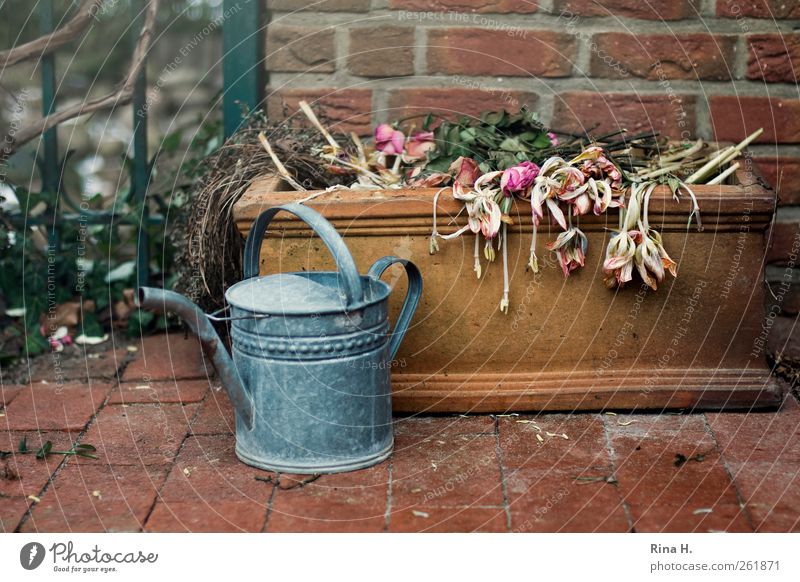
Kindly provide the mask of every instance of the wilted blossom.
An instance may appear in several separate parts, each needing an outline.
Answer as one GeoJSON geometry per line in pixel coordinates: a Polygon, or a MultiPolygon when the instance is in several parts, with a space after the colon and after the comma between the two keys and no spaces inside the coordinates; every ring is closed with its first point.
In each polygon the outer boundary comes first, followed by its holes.
{"type": "Polygon", "coordinates": [[[611,236],[607,249],[605,260],[603,264],[604,281],[607,287],[612,288],[623,285],[632,279],[632,275],[637,242],[641,240],[641,233],[635,230],[629,231],[622,230],[611,236]]]}
{"type": "Polygon", "coordinates": [[[564,275],[568,277],[570,273],[580,267],[584,266],[585,260],[585,256],[588,246],[588,240],[585,234],[581,230],[576,227],[570,227],[559,235],[555,241],[546,245],[549,249],[555,251],[562,269],[564,275]]]}
{"type": "Polygon", "coordinates": [[[407,162],[410,162],[425,159],[428,152],[435,149],[434,132],[426,131],[428,132],[419,132],[409,138],[406,143],[406,154],[403,159],[407,162]]]}
{"type": "MultiPolygon", "coordinates": [[[[73,344],[73,338],[69,334],[68,328],[65,326],[60,326],[52,334],[47,337],[47,340],[52,350],[58,352],[63,351],[64,347],[73,344]]],[[[40,332],[43,336],[47,336],[47,329],[43,324],[40,328],[40,332]]]]}
{"type": "Polygon", "coordinates": [[[637,269],[644,282],[650,287],[656,291],[657,285],[665,279],[665,270],[669,270],[674,277],[677,273],[677,265],[667,254],[663,246],[660,234],[650,229],[647,232],[642,234],[641,241],[637,246],[634,261],[637,269]]]}
{"type": "Polygon", "coordinates": [[[463,194],[472,188],[480,175],[480,170],[477,163],[472,159],[467,157],[461,156],[452,163],[449,168],[449,173],[453,176],[454,184],[453,190],[455,195],[463,194]]]}
{"type": "Polygon", "coordinates": [[[406,184],[412,188],[425,188],[441,186],[448,183],[452,177],[448,174],[440,172],[425,173],[421,167],[415,167],[406,174],[406,184]]]}
{"type": "Polygon", "coordinates": [[[558,138],[555,133],[551,132],[548,132],[547,135],[550,141],[551,147],[556,147],[560,144],[558,138]]]}
{"type": "Polygon", "coordinates": [[[531,203],[534,225],[538,225],[543,217],[543,207],[546,203],[551,215],[562,228],[566,230],[567,226],[564,214],[558,204],[560,199],[565,198],[570,199],[575,191],[583,185],[585,177],[579,169],[570,166],[566,161],[559,157],[551,157],[544,163],[536,177],[531,197],[531,203]]]}
{"type": "Polygon", "coordinates": [[[597,180],[601,180],[608,179],[609,185],[615,190],[620,190],[622,179],[622,174],[615,164],[607,158],[602,148],[598,146],[591,146],[583,151],[580,155],[576,156],[570,163],[575,164],[582,162],[580,167],[585,176],[597,180]]]}
{"type": "Polygon", "coordinates": [[[525,199],[530,196],[530,190],[536,178],[539,174],[540,170],[539,166],[529,161],[524,161],[521,163],[505,170],[502,174],[500,185],[503,193],[507,196],[511,196],[517,194],[525,199]]]}
{"type": "Polygon", "coordinates": [[[403,133],[387,124],[381,124],[376,127],[374,136],[375,138],[375,148],[385,154],[390,155],[399,155],[403,153],[405,142],[405,137],[403,133]]]}

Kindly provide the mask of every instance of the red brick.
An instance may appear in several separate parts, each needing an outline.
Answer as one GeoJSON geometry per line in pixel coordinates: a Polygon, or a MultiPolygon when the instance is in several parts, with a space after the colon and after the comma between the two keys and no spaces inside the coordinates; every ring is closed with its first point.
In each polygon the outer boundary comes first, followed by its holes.
{"type": "Polygon", "coordinates": [[[214,374],[213,366],[205,357],[199,340],[193,335],[185,335],[181,333],[173,333],[147,337],[138,348],[136,359],[127,366],[123,375],[123,382],[145,383],[153,381],[178,379],[209,378],[214,374]]]}
{"type": "Polygon", "coordinates": [[[216,533],[239,532],[260,532],[264,523],[267,505],[244,499],[241,500],[209,500],[207,504],[201,505],[193,501],[187,502],[174,501],[167,503],[159,501],[156,505],[146,524],[145,532],[195,532],[216,533]]]}
{"type": "Polygon", "coordinates": [[[723,464],[715,441],[706,429],[705,419],[702,415],[679,417],[659,416],[649,417],[636,415],[634,424],[623,426],[607,420],[611,443],[616,453],[616,474],[623,497],[630,510],[636,531],[663,531],[682,532],[715,530],[746,531],[750,529],[745,515],[739,511],[736,491],[723,464]],[[689,458],[702,454],[703,460],[699,462],[691,460],[680,466],[675,465],[677,453],[689,458]],[[701,513],[710,508],[712,513],[701,513]]]}
{"type": "Polygon", "coordinates": [[[733,18],[749,17],[754,18],[781,19],[795,19],[800,18],[800,6],[791,0],[717,0],[717,15],[722,17],[733,18]]]}
{"type": "Polygon", "coordinates": [[[113,390],[109,398],[108,404],[162,403],[162,404],[177,403],[189,404],[202,401],[209,391],[209,380],[181,380],[179,381],[168,381],[144,383],[123,383],[113,390]]]}
{"type": "Polygon", "coordinates": [[[757,530],[782,532],[795,531],[800,527],[800,456],[800,407],[791,393],[787,395],[778,413],[707,413],[708,421],[742,498],[757,530]]]}
{"type": "Polygon", "coordinates": [[[313,2],[306,0],[270,0],[269,7],[270,11],[303,11],[326,12],[367,12],[370,7],[370,0],[324,0],[313,2]]]}
{"type": "Polygon", "coordinates": [[[777,82],[796,83],[800,72],[800,34],[759,34],[757,35],[748,35],[747,40],[749,53],[747,71],[747,79],[762,80],[769,82],[777,82]]]}
{"type": "Polygon", "coordinates": [[[209,434],[232,435],[235,433],[235,420],[234,411],[229,399],[225,393],[221,391],[212,391],[201,406],[200,410],[193,422],[191,426],[191,431],[193,435],[209,434]]]}
{"type": "Polygon", "coordinates": [[[786,157],[753,157],[754,160],[767,182],[778,191],[780,205],[800,205],[800,158],[786,157]]]}
{"type": "Polygon", "coordinates": [[[111,350],[104,353],[88,353],[79,346],[73,346],[65,349],[62,353],[37,358],[32,364],[31,378],[33,383],[44,382],[50,383],[79,382],[88,382],[89,378],[111,380],[116,378],[117,372],[124,362],[127,355],[126,350],[111,350]]]}
{"type": "Polygon", "coordinates": [[[111,389],[109,384],[68,384],[64,386],[35,384],[24,389],[5,410],[8,430],[82,430],[91,417],[100,406],[111,389]]]}
{"type": "Polygon", "coordinates": [[[509,31],[474,28],[444,28],[430,30],[428,34],[427,67],[429,73],[457,75],[565,77],[571,74],[576,48],[575,36],[564,33],[514,28],[509,31]]]}
{"type": "Polygon", "coordinates": [[[63,455],[50,455],[43,459],[37,459],[34,454],[16,454],[20,441],[25,438],[29,450],[37,450],[48,440],[52,442],[54,450],[69,450],[77,438],[77,433],[61,432],[4,432],[0,433],[0,450],[12,451],[16,453],[0,461],[0,474],[4,475],[0,480],[0,499],[7,497],[20,497],[25,498],[31,495],[38,496],[64,459],[63,455]]]}
{"type": "MultiPolygon", "coordinates": [[[[797,247],[796,241],[800,235],[800,224],[792,222],[793,223],[776,222],[772,228],[772,233],[770,243],[766,257],[766,262],[785,265],[789,262],[792,249],[797,247]]],[[[796,264],[799,257],[794,256],[796,264]]]]}
{"type": "Polygon", "coordinates": [[[684,139],[692,137],[695,130],[695,97],[686,95],[678,95],[673,99],[663,95],[624,94],[602,94],[594,92],[568,92],[556,97],[554,117],[552,126],[558,130],[572,132],[583,132],[591,130],[593,134],[600,134],[626,128],[631,134],[653,130],[659,131],[664,136],[674,139],[684,139]]]}
{"type": "Polygon", "coordinates": [[[270,112],[270,118],[283,119],[290,117],[296,121],[301,121],[306,119],[301,113],[296,117],[299,101],[305,100],[313,107],[319,109],[327,127],[334,132],[348,132],[353,131],[360,135],[371,135],[372,131],[371,115],[372,111],[372,91],[368,89],[312,89],[292,88],[270,93],[268,101],[268,108],[270,112]]]}
{"type": "Polygon", "coordinates": [[[452,12],[506,14],[510,13],[521,14],[535,13],[538,9],[538,0],[389,0],[389,7],[393,9],[423,12],[452,12]]]}
{"type": "Polygon", "coordinates": [[[83,440],[97,448],[98,461],[88,461],[81,459],[81,463],[110,463],[116,465],[159,465],[172,463],[188,432],[189,424],[198,409],[199,405],[140,404],[142,405],[119,405],[107,406],[100,412],[83,440]]]}
{"type": "Polygon", "coordinates": [[[267,53],[266,62],[267,70],[275,72],[302,72],[325,73],[333,72],[336,68],[336,51],[334,41],[334,27],[295,26],[273,23],[267,28],[267,53]]]}
{"type": "Polygon", "coordinates": [[[540,532],[625,532],[630,529],[619,491],[613,484],[606,482],[582,482],[575,478],[580,476],[597,477],[610,476],[610,466],[597,469],[583,470],[562,461],[555,461],[554,465],[560,469],[546,472],[539,469],[512,469],[506,473],[506,487],[511,515],[512,531],[521,533],[540,532]]]}
{"type": "Polygon", "coordinates": [[[465,435],[494,434],[495,418],[490,415],[478,415],[474,416],[417,416],[395,418],[394,427],[395,436],[451,437],[465,435]]]}
{"type": "Polygon", "coordinates": [[[788,464],[780,460],[768,461],[752,461],[744,464],[732,463],[730,467],[734,480],[757,532],[800,532],[800,467],[796,463],[788,464]]]}
{"type": "Polygon", "coordinates": [[[391,532],[432,533],[466,533],[477,532],[492,533],[508,531],[505,511],[501,508],[473,507],[435,507],[420,506],[412,508],[406,508],[391,512],[389,530],[391,532]]]}
{"type": "MultiPolygon", "coordinates": [[[[391,118],[398,119],[416,115],[423,116],[430,112],[452,119],[464,116],[476,117],[482,112],[503,109],[516,112],[524,105],[534,111],[538,98],[536,94],[488,87],[464,88],[455,87],[450,89],[438,88],[400,88],[389,91],[389,114],[391,118]]],[[[474,81],[467,79],[463,81],[469,86],[473,86],[474,81]]]]}
{"type": "Polygon", "coordinates": [[[69,463],[33,510],[31,516],[21,529],[25,532],[139,532],[156,499],[158,489],[166,477],[166,469],[124,466],[84,465],[69,463]]]}
{"type": "Polygon", "coordinates": [[[734,35],[685,34],[673,35],[638,35],[610,32],[593,35],[592,39],[597,48],[592,50],[591,65],[591,74],[596,77],[609,78],[628,78],[632,76],[652,80],[678,79],[683,80],[708,80],[723,81],[731,79],[736,39],[734,35]]]}
{"type": "Polygon", "coordinates": [[[273,501],[267,524],[267,532],[379,532],[384,530],[389,478],[388,463],[382,463],[374,467],[356,472],[322,476],[308,484],[297,486],[297,481],[285,480],[283,474],[273,501]]]}
{"type": "Polygon", "coordinates": [[[414,71],[414,29],[410,27],[388,26],[358,27],[350,30],[350,38],[349,53],[347,64],[348,69],[352,74],[370,77],[390,77],[411,75],[414,71]]]}
{"type": "Polygon", "coordinates": [[[800,100],[778,99],[758,97],[716,96],[709,99],[712,126],[715,138],[720,141],[739,141],[763,126],[765,132],[753,143],[800,143],[800,100]]]}
{"type": "Polygon", "coordinates": [[[771,462],[787,467],[800,468],[800,407],[792,395],[787,394],[779,413],[706,413],[709,424],[719,445],[722,454],[727,464],[740,465],[752,462],[771,462]]]}
{"type": "Polygon", "coordinates": [[[12,533],[15,529],[27,510],[30,502],[23,498],[12,498],[0,497],[0,533],[12,533]]]}
{"type": "Polygon", "coordinates": [[[594,414],[577,414],[573,415],[544,415],[536,417],[525,416],[504,418],[500,419],[500,442],[503,453],[503,466],[509,469],[526,468],[539,470],[542,475],[552,471],[582,469],[588,467],[609,467],[610,461],[606,444],[605,431],[601,417],[594,414]],[[567,434],[568,440],[560,436],[550,437],[547,433],[558,435],[567,434]],[[538,440],[537,435],[542,436],[542,441],[538,440]]]}
{"type": "Polygon", "coordinates": [[[0,412],[2,412],[2,409],[9,405],[14,398],[18,395],[25,386],[17,385],[6,385],[4,386],[0,386],[0,412]]]}
{"type": "Polygon", "coordinates": [[[392,488],[393,508],[400,509],[419,505],[443,507],[468,505],[501,506],[503,501],[499,461],[497,457],[495,437],[490,435],[466,436],[440,436],[423,437],[397,436],[395,442],[395,451],[392,474],[392,488]]]}
{"type": "Polygon", "coordinates": [[[221,501],[251,500],[262,504],[266,502],[272,489],[271,481],[275,479],[276,474],[251,467],[239,461],[235,454],[235,439],[231,436],[199,436],[187,438],[161,492],[161,498],[168,502],[193,501],[200,507],[221,501]]]}
{"type": "Polygon", "coordinates": [[[668,2],[641,2],[641,0],[556,0],[555,9],[562,17],[569,18],[576,15],[582,16],[623,17],[651,20],[680,20],[697,16],[697,0],[672,0],[668,2]]]}

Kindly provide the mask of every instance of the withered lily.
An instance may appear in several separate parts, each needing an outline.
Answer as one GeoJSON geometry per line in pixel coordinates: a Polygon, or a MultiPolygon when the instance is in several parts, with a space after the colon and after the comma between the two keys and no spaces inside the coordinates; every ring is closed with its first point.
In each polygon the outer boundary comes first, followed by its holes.
{"type": "Polygon", "coordinates": [[[588,240],[586,236],[579,228],[571,226],[565,231],[560,234],[554,242],[546,244],[548,248],[556,253],[560,265],[565,276],[568,277],[570,273],[580,267],[584,266],[585,260],[585,255],[588,245],[588,240]]]}

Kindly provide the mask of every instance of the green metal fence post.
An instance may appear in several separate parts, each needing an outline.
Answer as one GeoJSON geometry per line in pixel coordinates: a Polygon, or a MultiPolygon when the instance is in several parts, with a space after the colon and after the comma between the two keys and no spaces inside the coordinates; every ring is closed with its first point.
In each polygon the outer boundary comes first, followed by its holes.
{"type": "MultiPolygon", "coordinates": [[[[56,200],[53,212],[53,220],[52,225],[48,232],[49,245],[52,250],[57,250],[59,246],[58,225],[58,213],[61,178],[57,133],[57,127],[53,127],[45,132],[43,136],[43,146],[41,166],[42,184],[42,191],[48,192],[54,195],[56,200]]],[[[56,93],[55,54],[51,52],[41,58],[42,110],[43,117],[53,113],[56,108],[56,93]]],[[[40,32],[44,35],[52,32],[54,25],[54,19],[53,0],[44,0],[40,6],[39,16],[40,32]]]]}
{"type": "Polygon", "coordinates": [[[226,137],[234,133],[241,123],[243,110],[251,111],[261,106],[264,98],[266,78],[264,59],[264,30],[266,7],[266,0],[224,0],[223,9],[223,103],[224,131],[226,137]]]}
{"type": "MultiPolygon", "coordinates": [[[[135,82],[132,99],[133,117],[133,170],[131,178],[131,201],[140,206],[141,210],[137,241],[137,287],[149,285],[149,258],[148,211],[146,196],[150,175],[147,140],[147,125],[148,121],[146,97],[146,64],[135,82]]],[[[134,47],[138,39],[138,35],[143,25],[146,0],[134,0],[131,5],[134,19],[133,34],[134,47]]]]}

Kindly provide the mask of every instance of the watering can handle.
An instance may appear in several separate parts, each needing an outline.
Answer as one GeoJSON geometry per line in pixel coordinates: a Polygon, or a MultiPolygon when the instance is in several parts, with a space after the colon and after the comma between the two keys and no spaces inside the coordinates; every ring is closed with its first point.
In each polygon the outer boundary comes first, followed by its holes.
{"type": "Polygon", "coordinates": [[[388,256],[377,260],[369,269],[368,276],[378,280],[388,267],[397,263],[402,264],[405,268],[408,279],[408,290],[400,314],[392,332],[389,347],[389,354],[392,361],[396,356],[400,345],[418,305],[422,291],[422,276],[415,264],[405,259],[393,256],[388,256]]]}
{"type": "Polygon", "coordinates": [[[363,294],[362,283],[355,263],[345,243],[332,225],[318,212],[308,207],[295,203],[290,203],[284,205],[273,207],[261,213],[253,224],[246,241],[244,255],[244,278],[247,279],[258,276],[260,247],[268,226],[276,214],[282,210],[293,214],[307,224],[321,239],[327,246],[334,258],[347,296],[347,304],[349,308],[355,308],[363,303],[363,294]]]}

